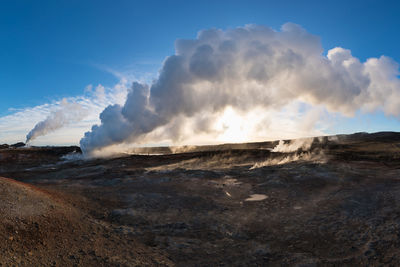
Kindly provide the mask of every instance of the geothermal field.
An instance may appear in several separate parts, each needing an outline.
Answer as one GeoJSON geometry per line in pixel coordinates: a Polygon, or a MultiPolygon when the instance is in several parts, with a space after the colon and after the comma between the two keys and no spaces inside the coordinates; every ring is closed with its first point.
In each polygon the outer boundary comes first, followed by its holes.
{"type": "Polygon", "coordinates": [[[3,146],[0,150],[0,254],[0,266],[267,266],[328,266],[381,265],[398,266],[400,262],[400,133],[380,132],[270,142],[175,148],[145,148],[109,158],[83,158],[79,147],[43,147],[3,146]]]}

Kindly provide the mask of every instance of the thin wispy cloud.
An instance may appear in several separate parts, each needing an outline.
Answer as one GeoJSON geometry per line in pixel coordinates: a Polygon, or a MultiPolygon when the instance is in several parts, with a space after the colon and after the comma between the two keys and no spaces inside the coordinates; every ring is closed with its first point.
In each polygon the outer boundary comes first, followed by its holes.
{"type": "Polygon", "coordinates": [[[28,139],[33,139],[31,145],[57,145],[78,144],[84,132],[89,130],[92,125],[99,122],[99,115],[103,109],[109,105],[118,104],[123,104],[126,97],[128,85],[127,79],[124,78],[112,87],[106,87],[100,84],[95,86],[91,85],[86,86],[80,96],[64,98],[33,107],[29,107],[21,109],[11,110],[12,114],[0,117],[0,143],[12,143],[21,141],[25,141],[27,134],[32,130],[32,136],[28,139]],[[52,124],[43,129],[45,123],[52,124]],[[33,132],[35,125],[39,127],[33,132]]]}
{"type": "Polygon", "coordinates": [[[135,81],[145,83],[150,83],[157,78],[157,72],[160,67],[160,62],[157,64],[153,62],[135,62],[137,63],[118,67],[120,68],[115,68],[102,64],[98,64],[93,63],[89,64],[91,66],[112,75],[118,79],[122,81],[127,81],[129,84],[135,81]],[[151,71],[143,71],[143,65],[152,66],[151,71]]]}

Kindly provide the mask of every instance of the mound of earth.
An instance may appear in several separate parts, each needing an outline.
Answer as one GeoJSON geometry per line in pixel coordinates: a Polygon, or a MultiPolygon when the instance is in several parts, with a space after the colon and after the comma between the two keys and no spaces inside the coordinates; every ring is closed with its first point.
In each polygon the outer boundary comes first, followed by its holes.
{"type": "Polygon", "coordinates": [[[78,210],[65,202],[62,197],[30,185],[10,179],[0,177],[0,240],[0,266],[72,266],[76,265],[91,266],[132,266],[155,265],[169,265],[169,261],[155,250],[149,249],[132,239],[123,239],[113,232],[110,226],[99,222],[83,214],[78,210]]]}

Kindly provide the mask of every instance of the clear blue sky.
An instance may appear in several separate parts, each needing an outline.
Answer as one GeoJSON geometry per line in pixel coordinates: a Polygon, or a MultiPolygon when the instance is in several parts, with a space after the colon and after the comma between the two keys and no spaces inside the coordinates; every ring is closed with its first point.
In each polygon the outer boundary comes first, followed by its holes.
{"type": "Polygon", "coordinates": [[[214,27],[224,29],[240,26],[251,23],[266,25],[276,29],[286,22],[293,22],[301,25],[308,31],[321,37],[325,50],[338,46],[351,49],[353,55],[363,60],[369,57],[389,56],[400,63],[400,18],[400,1],[248,1],[225,1],[221,0],[205,1],[103,1],[47,0],[35,1],[3,0],[0,5],[0,117],[10,113],[9,108],[22,108],[42,104],[53,99],[81,94],[87,84],[114,84],[118,78],[95,66],[104,66],[118,70],[128,69],[138,72],[156,72],[161,65],[163,59],[174,52],[173,42],[178,38],[194,38],[199,30],[214,27]]]}

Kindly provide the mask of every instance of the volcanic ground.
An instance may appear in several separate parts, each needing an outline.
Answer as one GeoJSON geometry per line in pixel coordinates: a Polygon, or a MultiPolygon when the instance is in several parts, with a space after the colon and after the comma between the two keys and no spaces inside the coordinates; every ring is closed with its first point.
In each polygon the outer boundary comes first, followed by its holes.
{"type": "Polygon", "coordinates": [[[170,148],[143,149],[140,155],[123,155],[111,158],[82,159],[79,147],[24,147],[12,148],[4,146],[0,153],[0,266],[278,266],[359,266],[400,265],[400,133],[382,132],[373,134],[362,133],[344,136],[314,138],[310,147],[284,153],[271,151],[279,142],[269,142],[212,146],[183,149],[184,153],[172,153],[170,148]]]}

